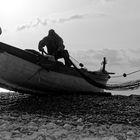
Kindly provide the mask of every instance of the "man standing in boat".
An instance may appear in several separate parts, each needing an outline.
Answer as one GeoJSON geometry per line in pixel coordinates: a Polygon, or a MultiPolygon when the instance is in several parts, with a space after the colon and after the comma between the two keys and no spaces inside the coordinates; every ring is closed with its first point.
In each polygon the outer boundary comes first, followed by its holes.
{"type": "Polygon", "coordinates": [[[63,39],[52,29],[50,29],[48,35],[42,39],[39,43],[38,47],[39,51],[43,52],[41,53],[45,52],[44,49],[45,45],[47,48],[47,50],[49,55],[53,55],[55,58],[55,60],[58,60],[60,58],[64,58],[65,62],[66,67],[67,66],[71,66],[71,62],[69,60],[69,54],[67,50],[65,50],[65,47],[63,43],[63,39]]]}

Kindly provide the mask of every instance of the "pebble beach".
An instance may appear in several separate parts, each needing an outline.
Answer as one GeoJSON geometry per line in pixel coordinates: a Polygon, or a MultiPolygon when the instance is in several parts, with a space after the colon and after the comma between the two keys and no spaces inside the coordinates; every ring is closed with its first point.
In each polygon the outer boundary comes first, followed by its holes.
{"type": "Polygon", "coordinates": [[[36,96],[24,94],[15,93],[1,93],[0,96],[0,140],[140,140],[140,96],[136,95],[124,96],[119,95],[109,96],[80,95],[60,95],[36,96]]]}

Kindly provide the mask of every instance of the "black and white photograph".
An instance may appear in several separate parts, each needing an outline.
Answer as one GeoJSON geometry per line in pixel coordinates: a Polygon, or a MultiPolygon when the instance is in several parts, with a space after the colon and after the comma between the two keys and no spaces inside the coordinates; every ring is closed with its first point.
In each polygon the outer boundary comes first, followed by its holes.
{"type": "Polygon", "coordinates": [[[140,140],[140,0],[0,0],[0,140],[140,140]]]}

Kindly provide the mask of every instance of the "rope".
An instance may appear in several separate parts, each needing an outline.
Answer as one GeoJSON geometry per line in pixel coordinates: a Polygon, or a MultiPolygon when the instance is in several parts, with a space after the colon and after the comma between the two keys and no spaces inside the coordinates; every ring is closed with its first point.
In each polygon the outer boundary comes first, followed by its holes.
{"type": "Polygon", "coordinates": [[[135,73],[140,72],[140,68],[139,70],[134,71],[127,74],[128,75],[134,74],[135,73]]]}
{"type": "Polygon", "coordinates": [[[79,65],[80,62],[70,55],[71,58],[74,59],[79,65]]]}
{"type": "Polygon", "coordinates": [[[133,75],[132,74],[140,72],[140,69],[135,71],[125,74],[127,73],[123,73],[122,75],[115,76],[111,76],[111,78],[114,78],[125,77],[129,75],[133,75]]]}
{"type": "Polygon", "coordinates": [[[78,63],[80,67],[85,67],[83,64],[78,61],[73,57],[70,55],[69,56],[78,63]]]}

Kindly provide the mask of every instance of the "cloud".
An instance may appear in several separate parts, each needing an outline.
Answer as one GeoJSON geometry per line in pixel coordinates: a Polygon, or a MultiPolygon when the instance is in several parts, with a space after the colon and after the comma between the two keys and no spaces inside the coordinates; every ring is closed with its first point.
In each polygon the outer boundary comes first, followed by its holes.
{"type": "Polygon", "coordinates": [[[68,22],[69,21],[82,19],[86,18],[86,15],[73,15],[67,18],[61,18],[57,21],[60,23],[68,22]]]}
{"type": "Polygon", "coordinates": [[[120,65],[120,62],[122,62],[122,59],[121,52],[117,50],[111,49],[104,49],[100,51],[98,51],[94,54],[94,58],[98,60],[99,59],[104,57],[108,57],[106,58],[108,59],[110,64],[113,65],[120,65]]]}
{"type": "Polygon", "coordinates": [[[117,0],[115,0],[103,0],[106,2],[113,2],[117,0]]]}
{"type": "Polygon", "coordinates": [[[120,51],[111,49],[105,49],[101,50],[97,50],[99,51],[95,50],[81,51],[78,53],[77,54],[78,58],[82,60],[86,59],[86,61],[93,61],[93,60],[97,62],[101,60],[102,60],[103,57],[107,57],[107,58],[112,65],[120,65],[120,62],[122,62],[122,56],[120,51]]]}
{"type": "Polygon", "coordinates": [[[63,23],[71,21],[78,20],[86,18],[87,15],[85,14],[80,14],[82,15],[78,14],[74,14],[76,15],[72,15],[68,17],[58,17],[60,18],[54,17],[55,18],[51,17],[50,19],[50,17],[42,19],[41,18],[37,18],[37,19],[26,24],[21,25],[17,27],[17,31],[19,31],[35,27],[38,27],[40,25],[45,26],[51,23],[63,23]]]}
{"type": "Polygon", "coordinates": [[[101,67],[101,63],[103,59],[104,56],[105,58],[106,56],[109,67],[108,65],[109,70],[110,68],[114,71],[120,71],[124,72],[124,70],[130,71],[138,69],[140,69],[140,51],[139,49],[139,54],[137,51],[127,50],[128,51],[124,50],[107,49],[103,49],[101,50],[95,50],[79,51],[75,53],[71,53],[74,58],[85,65],[88,68],[92,70],[95,69],[99,69],[97,68],[101,67]]]}
{"type": "Polygon", "coordinates": [[[31,26],[31,24],[24,24],[17,27],[17,29],[18,31],[30,28],[31,26]]]}
{"type": "Polygon", "coordinates": [[[56,15],[51,17],[43,18],[45,19],[38,18],[33,21],[31,21],[28,23],[20,25],[17,27],[17,31],[19,31],[32,28],[37,27],[41,25],[42,26],[46,26],[50,24],[60,24],[72,21],[81,20],[89,18],[102,18],[107,16],[106,14],[102,13],[84,13],[82,14],[74,14],[69,16],[65,16],[65,17],[58,15],[60,16],[56,15]]]}
{"type": "Polygon", "coordinates": [[[115,0],[92,0],[93,4],[106,4],[107,3],[117,1],[115,0]]]}
{"type": "Polygon", "coordinates": [[[132,67],[139,67],[140,69],[140,49],[132,49],[127,53],[128,54],[124,56],[127,58],[128,62],[128,64],[132,67]]]}
{"type": "Polygon", "coordinates": [[[32,21],[26,24],[21,25],[17,27],[17,31],[19,31],[31,28],[36,27],[40,25],[46,26],[48,24],[48,20],[46,19],[43,20],[39,18],[38,18],[34,21],[32,21]]]}

